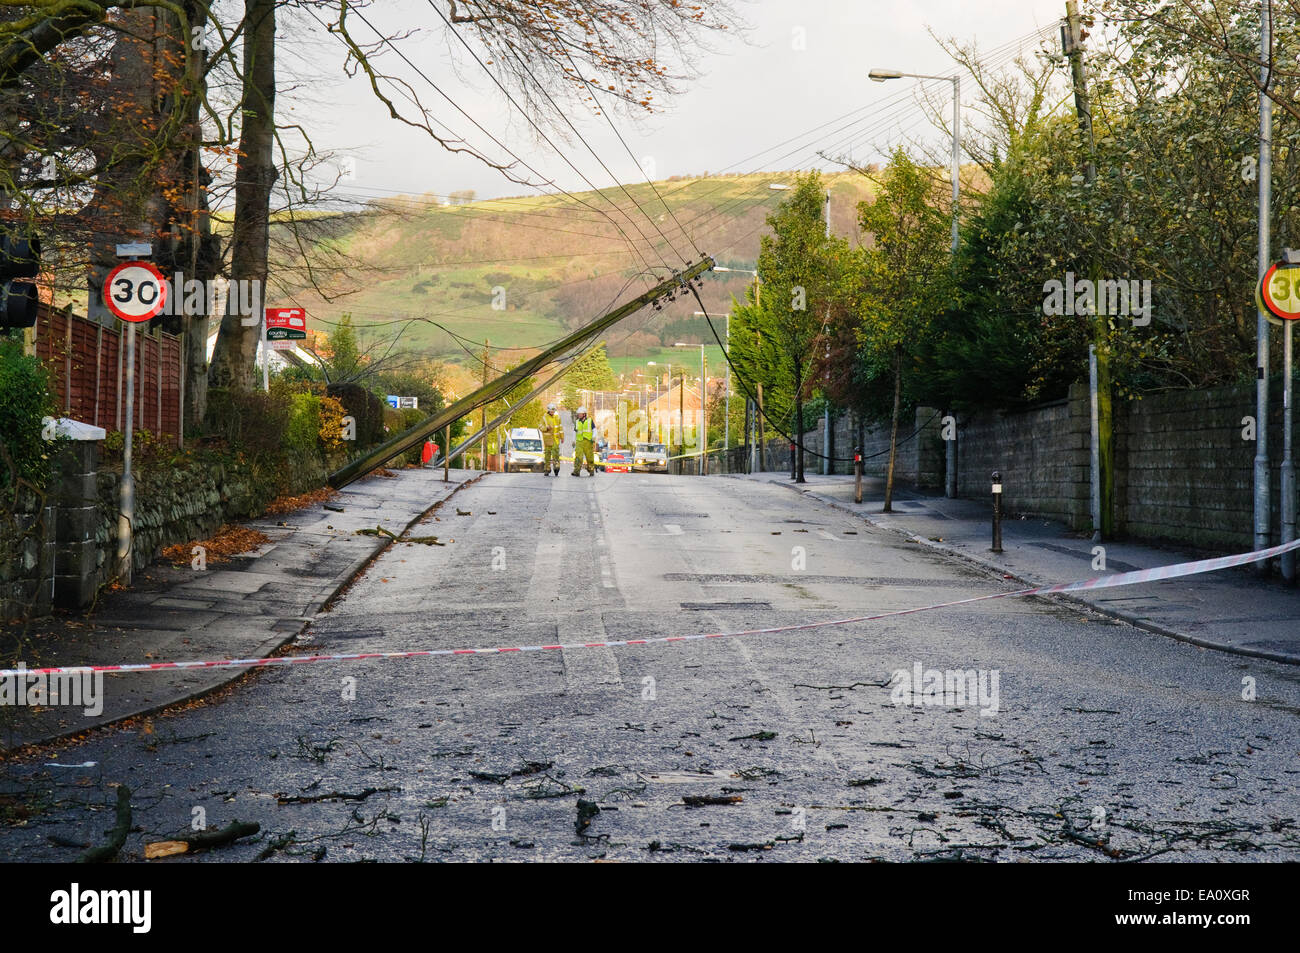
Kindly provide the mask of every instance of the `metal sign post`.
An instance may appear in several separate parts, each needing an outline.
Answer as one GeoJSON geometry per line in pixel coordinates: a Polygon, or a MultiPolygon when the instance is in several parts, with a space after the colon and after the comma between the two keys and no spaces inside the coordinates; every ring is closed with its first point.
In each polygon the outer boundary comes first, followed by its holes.
{"type": "MultiPolygon", "coordinates": [[[[1259,309],[1271,322],[1283,325],[1283,459],[1280,472],[1282,544],[1296,540],[1297,508],[1295,470],[1293,452],[1293,332],[1296,322],[1300,320],[1300,251],[1287,248],[1284,253],[1285,260],[1274,264],[1265,271],[1257,288],[1257,302],[1259,309]]],[[[1296,575],[1296,558],[1294,550],[1282,555],[1280,559],[1281,572],[1286,582],[1294,582],[1296,575]]],[[[1257,425],[1260,436],[1268,423],[1262,420],[1257,425]]]]}
{"type": "Polygon", "coordinates": [[[137,261],[138,256],[149,256],[153,250],[148,242],[117,245],[118,257],[128,259],[109,272],[103,287],[103,299],[109,310],[127,323],[125,380],[119,384],[119,395],[125,386],[125,418],[123,430],[123,472],[119,499],[118,544],[116,553],[117,573],[122,584],[130,584],[133,568],[134,483],[132,468],[135,380],[136,324],[150,319],[160,313],[166,305],[168,286],[161,272],[151,263],[137,261]]]}

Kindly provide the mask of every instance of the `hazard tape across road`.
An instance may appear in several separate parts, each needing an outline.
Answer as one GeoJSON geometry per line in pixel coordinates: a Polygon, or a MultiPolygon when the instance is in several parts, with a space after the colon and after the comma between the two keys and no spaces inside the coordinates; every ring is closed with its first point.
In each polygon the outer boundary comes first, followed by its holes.
{"type": "Polygon", "coordinates": [[[1300,548],[1300,539],[1263,550],[1099,577],[1092,579],[983,595],[954,601],[835,620],[740,631],[594,642],[476,648],[441,649],[260,658],[16,669],[0,669],[0,678],[52,675],[74,675],[226,668],[263,668],[336,662],[476,655],[491,655],[545,651],[639,646],[802,631],[867,622],[1004,598],[1039,596],[1125,586],[1207,573],[1269,559],[1300,548]]]}

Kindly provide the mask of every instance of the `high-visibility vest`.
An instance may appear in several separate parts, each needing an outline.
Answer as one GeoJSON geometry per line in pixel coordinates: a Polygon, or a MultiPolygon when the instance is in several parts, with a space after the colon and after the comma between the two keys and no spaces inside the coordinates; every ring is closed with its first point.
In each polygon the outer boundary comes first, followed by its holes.
{"type": "Polygon", "coordinates": [[[594,439],[594,423],[590,417],[585,420],[579,419],[575,420],[574,426],[575,434],[575,441],[580,442],[585,440],[590,441],[594,439]]]}
{"type": "Polygon", "coordinates": [[[562,421],[558,414],[548,414],[542,418],[541,431],[545,444],[558,443],[562,442],[563,434],[563,428],[562,421]]]}

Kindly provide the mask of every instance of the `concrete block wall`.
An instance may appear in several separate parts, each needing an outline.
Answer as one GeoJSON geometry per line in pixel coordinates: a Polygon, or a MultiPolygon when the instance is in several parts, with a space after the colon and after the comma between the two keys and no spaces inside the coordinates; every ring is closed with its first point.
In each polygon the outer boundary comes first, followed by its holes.
{"type": "MultiPolygon", "coordinates": [[[[1134,537],[1180,541],[1211,549],[1248,549],[1253,542],[1253,464],[1257,443],[1243,439],[1243,418],[1255,414],[1255,388],[1250,384],[1197,391],[1180,391],[1154,395],[1116,405],[1116,505],[1119,530],[1134,537]]],[[[1273,390],[1272,413],[1268,425],[1272,476],[1273,538],[1280,532],[1279,505],[1282,434],[1279,384],[1273,390]]]]}
{"type": "Polygon", "coordinates": [[[1072,386],[1068,399],[1013,412],[984,412],[968,418],[958,417],[958,496],[975,499],[991,498],[991,473],[1001,472],[1004,511],[1012,515],[1061,520],[1076,531],[1090,529],[1090,407],[1086,385],[1072,386]]]}
{"type": "MultiPolygon", "coordinates": [[[[895,466],[896,485],[941,490],[944,476],[944,450],[941,437],[942,414],[930,407],[919,407],[900,420],[895,466]]],[[[852,414],[843,414],[833,419],[830,454],[838,459],[833,462],[833,474],[853,474],[852,454],[858,441],[856,421],[852,414]]],[[[890,426],[886,424],[863,427],[864,475],[884,478],[889,462],[890,426]]],[[[789,445],[782,439],[769,441],[769,461],[773,463],[771,469],[790,469],[789,445]]],[[[827,440],[820,420],[817,428],[803,434],[804,447],[819,454],[826,454],[827,440]]],[[[805,471],[820,474],[822,461],[817,455],[805,454],[805,471]]]]}

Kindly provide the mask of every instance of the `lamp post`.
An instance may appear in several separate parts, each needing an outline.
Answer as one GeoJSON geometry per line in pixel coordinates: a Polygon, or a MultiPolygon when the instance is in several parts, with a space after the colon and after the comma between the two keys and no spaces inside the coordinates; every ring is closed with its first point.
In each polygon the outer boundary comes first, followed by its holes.
{"type": "MultiPolygon", "coordinates": [[[[1257,274],[1261,280],[1271,263],[1272,100],[1268,89],[1273,76],[1272,0],[1261,0],[1259,131],[1257,242],[1257,274]]],[[[1253,475],[1253,511],[1254,549],[1259,550],[1269,547],[1271,533],[1270,460],[1268,437],[1269,403],[1270,326],[1265,311],[1257,310],[1256,372],[1256,411],[1257,428],[1253,475]]],[[[1269,572],[1268,562],[1257,563],[1257,572],[1265,575],[1269,572]]]]}
{"type": "MultiPolygon", "coordinates": [[[[959,245],[959,210],[960,188],[959,174],[960,152],[960,76],[956,74],[948,77],[909,73],[894,70],[876,69],[869,72],[869,78],[876,83],[905,77],[917,79],[950,81],[953,85],[953,110],[951,164],[952,204],[951,246],[952,263],[955,269],[959,245]]],[[[945,451],[945,494],[950,497],[956,497],[958,451],[956,439],[944,441],[945,451]]]]}
{"type": "MultiPolygon", "coordinates": [[[[707,426],[708,428],[706,397],[707,386],[705,344],[694,345],[682,342],[675,342],[674,347],[700,347],[701,377],[700,402],[701,426],[697,427],[697,441],[701,442],[699,465],[699,476],[707,475],[707,447],[708,441],[707,426]]],[[[684,418],[684,375],[683,378],[683,396],[682,401],[684,418]]],[[[684,441],[684,419],[683,420],[683,443],[684,441]]]]}
{"type": "Polygon", "coordinates": [[[960,130],[960,75],[940,76],[902,72],[897,70],[873,69],[868,74],[871,81],[878,82],[904,78],[947,81],[953,83],[953,115],[951,165],[952,195],[953,212],[951,248],[953,256],[956,256],[959,246],[959,229],[958,220],[960,189],[959,178],[960,130]]]}

